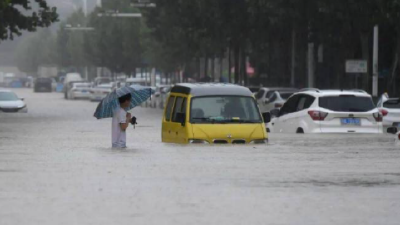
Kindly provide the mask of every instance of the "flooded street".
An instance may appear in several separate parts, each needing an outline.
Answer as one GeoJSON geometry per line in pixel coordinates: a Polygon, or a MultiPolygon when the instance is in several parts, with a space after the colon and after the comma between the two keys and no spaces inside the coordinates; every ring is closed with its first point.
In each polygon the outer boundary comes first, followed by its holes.
{"type": "Polygon", "coordinates": [[[141,108],[134,109],[131,113],[139,119],[136,129],[129,127],[127,137],[128,148],[124,150],[111,150],[111,120],[98,121],[92,116],[97,104],[87,101],[66,101],[60,93],[34,93],[30,90],[22,89],[15,92],[21,97],[25,97],[29,110],[28,114],[0,114],[0,224],[105,224],[310,224],[398,224],[400,219],[400,146],[395,146],[394,137],[389,135],[296,135],[278,134],[270,135],[270,145],[229,146],[200,145],[184,146],[161,143],[161,110],[141,108]]]}

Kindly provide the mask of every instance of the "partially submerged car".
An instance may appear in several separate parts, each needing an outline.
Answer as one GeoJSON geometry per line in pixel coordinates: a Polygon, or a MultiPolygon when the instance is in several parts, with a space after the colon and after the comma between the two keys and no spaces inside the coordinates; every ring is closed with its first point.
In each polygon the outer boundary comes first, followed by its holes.
{"type": "Polygon", "coordinates": [[[387,95],[389,94],[384,94],[379,101],[377,105],[377,106],[383,117],[383,121],[382,121],[384,129],[385,130],[391,127],[396,127],[400,129],[400,98],[391,98],[387,95]]]}
{"type": "Polygon", "coordinates": [[[98,86],[94,87],[93,86],[90,90],[90,100],[93,101],[100,101],[113,91],[115,87],[113,87],[115,86],[111,83],[107,84],[102,84],[98,86]]]}
{"type": "Polygon", "coordinates": [[[263,118],[258,107],[251,91],[247,88],[235,85],[227,84],[178,84],[171,89],[164,112],[162,124],[162,141],[167,143],[194,144],[263,144],[268,142],[268,135],[267,135],[264,122],[269,122],[267,115],[263,118]]]}
{"type": "Polygon", "coordinates": [[[382,116],[378,109],[374,105],[372,98],[367,92],[355,90],[351,91],[310,89],[299,92],[290,97],[280,110],[271,110],[271,117],[275,117],[267,126],[268,130],[275,133],[382,133],[382,116]]]}
{"type": "Polygon", "coordinates": [[[18,97],[14,92],[7,90],[0,90],[0,112],[11,113],[27,113],[28,111],[27,106],[24,101],[24,99],[18,97]]]}
{"type": "Polygon", "coordinates": [[[91,83],[83,82],[82,83],[78,82],[72,84],[72,88],[69,90],[68,95],[68,99],[74,99],[72,100],[79,99],[89,99],[91,95],[90,93],[91,87],[92,86],[91,83]]]}
{"type": "Polygon", "coordinates": [[[260,108],[261,112],[268,112],[274,109],[278,108],[278,109],[282,107],[282,106],[287,100],[290,96],[299,91],[297,90],[299,89],[289,88],[268,88],[264,87],[259,89],[255,96],[258,104],[260,108]]]}

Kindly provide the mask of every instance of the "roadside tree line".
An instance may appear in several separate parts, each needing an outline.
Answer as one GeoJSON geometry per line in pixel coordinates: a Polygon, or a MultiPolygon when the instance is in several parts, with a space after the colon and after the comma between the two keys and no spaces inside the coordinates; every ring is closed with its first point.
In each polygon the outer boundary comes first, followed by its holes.
{"type": "Polygon", "coordinates": [[[396,87],[399,81],[400,27],[400,0],[346,0],[342,1],[318,0],[152,0],[158,7],[139,9],[131,7],[131,0],[103,0],[103,7],[94,11],[86,19],[81,10],[62,22],[51,44],[55,44],[51,59],[60,67],[81,69],[87,66],[107,68],[114,73],[134,74],[137,68],[147,68],[154,67],[166,74],[176,74],[180,71],[184,71],[184,78],[190,77],[199,81],[208,76],[212,80],[222,76],[228,82],[250,85],[287,86],[307,87],[308,55],[314,58],[315,86],[321,88],[358,88],[370,91],[372,76],[372,32],[375,25],[380,26],[379,55],[380,91],[398,92],[396,87]],[[344,62],[348,59],[363,59],[368,61],[368,73],[357,76],[346,74],[344,62]],[[129,18],[99,17],[98,13],[111,10],[121,12],[141,12],[144,18],[129,18]],[[247,64],[251,64],[255,71],[255,76],[248,77],[247,64]],[[88,31],[68,29],[68,26],[94,28],[88,31]],[[227,62],[218,71],[215,67],[223,62],[227,62]],[[315,47],[309,49],[310,44],[315,47]]]}

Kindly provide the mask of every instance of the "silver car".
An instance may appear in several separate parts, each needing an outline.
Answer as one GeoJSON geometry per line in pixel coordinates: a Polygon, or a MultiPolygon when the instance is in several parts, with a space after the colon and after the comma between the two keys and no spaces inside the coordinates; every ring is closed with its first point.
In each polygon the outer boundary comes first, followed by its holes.
{"type": "Polygon", "coordinates": [[[28,111],[26,103],[13,92],[8,90],[0,90],[0,112],[13,113],[27,113],[28,111]]]}
{"type": "Polygon", "coordinates": [[[283,107],[282,106],[290,96],[299,91],[297,90],[299,89],[289,88],[260,88],[260,89],[255,96],[261,112],[269,112],[274,109],[279,108],[283,107]]]}

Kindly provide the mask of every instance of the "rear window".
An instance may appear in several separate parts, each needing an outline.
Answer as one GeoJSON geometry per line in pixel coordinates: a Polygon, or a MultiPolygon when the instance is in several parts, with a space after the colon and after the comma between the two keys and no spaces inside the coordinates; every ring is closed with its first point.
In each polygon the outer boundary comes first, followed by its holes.
{"type": "Polygon", "coordinates": [[[398,100],[392,100],[386,101],[383,105],[384,108],[395,109],[400,109],[400,99],[396,99],[398,100]]]}
{"type": "Polygon", "coordinates": [[[39,78],[38,77],[37,82],[51,82],[53,81],[49,78],[39,78]]]}
{"type": "Polygon", "coordinates": [[[342,112],[367,112],[373,110],[375,107],[374,102],[373,104],[372,98],[368,97],[359,97],[351,95],[342,95],[340,96],[335,96],[323,97],[319,98],[319,106],[326,109],[333,111],[342,112]]]}

